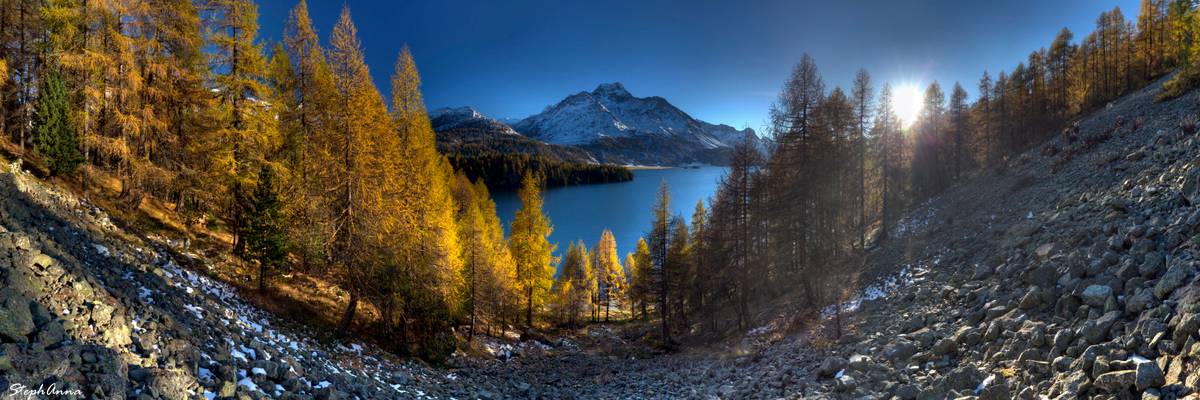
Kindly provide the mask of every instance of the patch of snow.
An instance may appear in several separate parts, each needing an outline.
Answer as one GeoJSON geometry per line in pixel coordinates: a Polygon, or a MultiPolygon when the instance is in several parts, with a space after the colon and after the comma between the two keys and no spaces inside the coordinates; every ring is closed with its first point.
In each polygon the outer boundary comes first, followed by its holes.
{"type": "Polygon", "coordinates": [[[244,362],[248,362],[248,360],[245,354],[240,351],[236,349],[232,349],[231,352],[231,358],[239,359],[244,362]]]}
{"type": "Polygon", "coordinates": [[[96,252],[100,255],[105,257],[109,257],[111,254],[108,248],[102,245],[98,244],[92,244],[96,252]]]}
{"type": "Polygon", "coordinates": [[[314,385],[314,388],[318,389],[322,389],[331,386],[331,383],[323,380],[314,385]]]}
{"type": "Polygon", "coordinates": [[[153,304],[154,300],[152,296],[153,292],[144,286],[143,286],[138,288],[138,296],[141,301],[148,304],[153,304]]]}
{"type": "Polygon", "coordinates": [[[265,369],[259,367],[256,367],[252,368],[251,373],[255,375],[266,375],[266,373],[265,369]]]}
{"type": "Polygon", "coordinates": [[[834,378],[837,379],[841,379],[845,372],[845,369],[841,369],[836,373],[834,378]]]}
{"type": "Polygon", "coordinates": [[[188,304],[184,306],[187,310],[191,311],[195,315],[197,319],[203,319],[203,313],[201,308],[200,307],[188,304]]]}
{"type": "Polygon", "coordinates": [[[216,398],[216,394],[206,390],[203,393],[203,397],[207,400],[213,400],[216,398]]]}
{"type": "Polygon", "coordinates": [[[995,373],[985,378],[975,389],[974,394],[977,396],[981,394],[985,388],[993,382],[995,378],[995,373]]]}
{"type": "Polygon", "coordinates": [[[260,391],[258,387],[251,379],[247,377],[242,379],[237,382],[238,385],[246,387],[250,391],[260,391]]]}
{"type": "MultiPolygon", "coordinates": [[[[851,313],[857,311],[864,301],[871,301],[885,298],[901,289],[923,280],[923,276],[929,267],[920,265],[916,266],[904,265],[897,273],[863,289],[861,293],[852,298],[837,305],[831,305],[822,309],[822,317],[831,319],[837,312],[840,305],[842,313],[851,313]]],[[[936,256],[930,259],[930,263],[936,265],[940,263],[940,256],[936,256]]]]}
{"type": "Polygon", "coordinates": [[[1148,359],[1136,354],[1134,354],[1129,357],[1127,361],[1131,361],[1135,363],[1135,364],[1139,364],[1148,362],[1152,361],[1148,359]]]}
{"type": "Polygon", "coordinates": [[[924,202],[908,215],[902,218],[895,227],[892,236],[897,239],[905,237],[909,235],[923,230],[928,227],[937,211],[936,207],[931,204],[938,198],[936,196],[924,202]]]}

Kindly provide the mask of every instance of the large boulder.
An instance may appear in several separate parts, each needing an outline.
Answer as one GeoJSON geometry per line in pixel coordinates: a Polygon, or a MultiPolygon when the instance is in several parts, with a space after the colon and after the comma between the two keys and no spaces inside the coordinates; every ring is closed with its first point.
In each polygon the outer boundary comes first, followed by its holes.
{"type": "Polygon", "coordinates": [[[1090,285],[1084,289],[1081,295],[1081,298],[1087,305],[1098,308],[1103,308],[1108,299],[1112,296],[1113,292],[1112,288],[1106,285],[1090,285]]]}
{"type": "Polygon", "coordinates": [[[1182,263],[1174,263],[1159,280],[1154,287],[1153,292],[1156,298],[1160,299],[1164,299],[1171,295],[1178,287],[1182,286],[1188,274],[1189,267],[1182,263]]]}
{"type": "Polygon", "coordinates": [[[28,336],[35,331],[36,327],[30,307],[30,300],[19,294],[10,288],[0,289],[0,338],[21,343],[28,342],[28,336]]]}
{"type": "Polygon", "coordinates": [[[1189,170],[1181,189],[1181,193],[1184,199],[1191,205],[1195,205],[1200,204],[1200,167],[1194,167],[1189,170]]]}
{"type": "Polygon", "coordinates": [[[825,359],[819,366],[816,372],[819,378],[828,378],[833,377],[840,371],[844,370],[847,365],[847,361],[840,357],[832,356],[825,359]]]}
{"type": "Polygon", "coordinates": [[[917,353],[918,349],[916,345],[910,341],[906,340],[897,340],[896,342],[886,346],[883,352],[884,358],[893,361],[894,363],[901,364],[906,363],[913,355],[917,353]]]}
{"type": "Polygon", "coordinates": [[[1105,340],[1109,331],[1120,316],[1120,311],[1111,311],[1094,320],[1089,320],[1085,322],[1081,331],[1082,337],[1090,344],[1095,344],[1105,340]]]}
{"type": "Polygon", "coordinates": [[[1165,385],[1166,381],[1162,370],[1155,362],[1142,362],[1137,364],[1135,383],[1137,390],[1144,391],[1149,388],[1157,388],[1165,385]]]}
{"type": "Polygon", "coordinates": [[[1136,377],[1137,372],[1130,370],[1110,372],[1102,374],[1095,379],[1094,386],[1109,393],[1113,393],[1122,392],[1131,388],[1135,385],[1136,377]]]}

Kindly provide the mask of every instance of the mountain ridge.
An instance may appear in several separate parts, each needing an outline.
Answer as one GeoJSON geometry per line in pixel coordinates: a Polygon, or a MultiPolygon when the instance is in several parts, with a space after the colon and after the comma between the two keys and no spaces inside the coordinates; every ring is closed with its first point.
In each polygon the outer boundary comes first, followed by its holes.
{"type": "Polygon", "coordinates": [[[619,82],[601,83],[595,89],[571,94],[558,102],[547,106],[540,112],[510,124],[486,116],[470,106],[436,109],[429,114],[440,143],[461,138],[461,130],[472,129],[479,140],[516,135],[551,146],[576,149],[588,154],[568,161],[632,165],[653,165],[676,166],[703,164],[721,165],[727,162],[729,152],[737,142],[749,137],[759,146],[762,142],[752,128],[737,129],[725,124],[715,124],[696,119],[660,96],[636,97],[619,82]]]}

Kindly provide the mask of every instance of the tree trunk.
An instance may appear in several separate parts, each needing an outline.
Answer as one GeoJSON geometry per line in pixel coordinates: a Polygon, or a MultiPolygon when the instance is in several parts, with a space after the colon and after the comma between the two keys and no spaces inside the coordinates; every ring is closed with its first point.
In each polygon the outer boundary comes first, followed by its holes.
{"type": "Polygon", "coordinates": [[[355,292],[351,292],[350,299],[339,325],[339,334],[342,336],[349,336],[350,330],[359,300],[359,295],[355,292]]]}
{"type": "Polygon", "coordinates": [[[260,262],[259,265],[258,290],[261,292],[266,290],[266,284],[267,264],[263,262],[260,262]]]}
{"type": "Polygon", "coordinates": [[[532,302],[533,289],[532,285],[527,291],[527,299],[526,322],[526,327],[533,328],[532,317],[533,313],[532,308],[533,300],[532,302]]]}

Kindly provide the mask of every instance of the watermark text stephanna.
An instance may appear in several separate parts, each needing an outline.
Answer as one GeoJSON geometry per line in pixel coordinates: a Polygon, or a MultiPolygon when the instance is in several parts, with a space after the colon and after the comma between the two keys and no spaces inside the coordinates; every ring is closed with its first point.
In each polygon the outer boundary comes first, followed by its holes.
{"type": "Polygon", "coordinates": [[[31,400],[47,397],[63,397],[67,396],[82,397],[84,392],[80,389],[62,389],[58,388],[58,383],[52,383],[48,385],[40,384],[35,388],[18,383],[15,383],[9,386],[8,390],[3,397],[6,400],[14,399],[31,400]]]}

